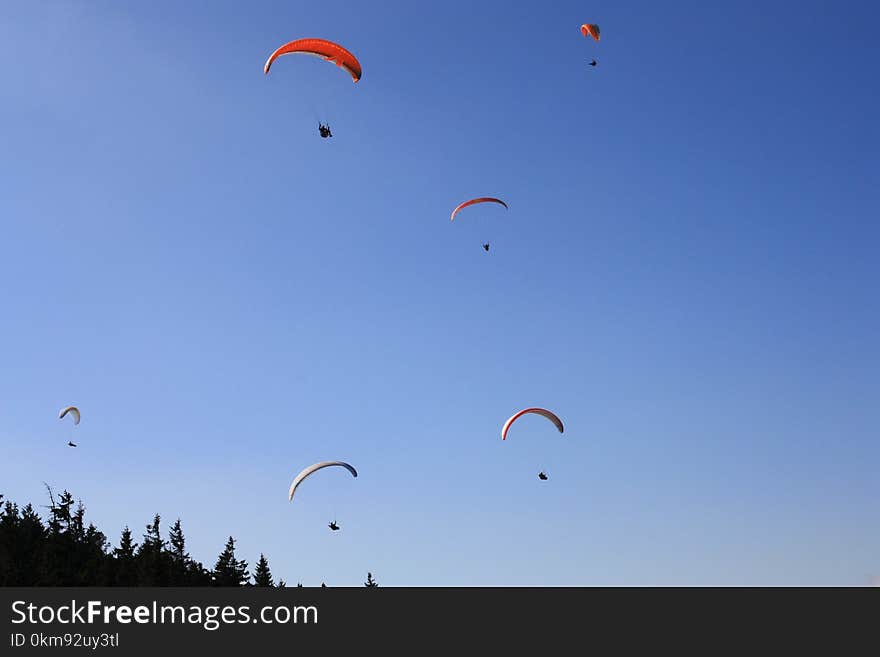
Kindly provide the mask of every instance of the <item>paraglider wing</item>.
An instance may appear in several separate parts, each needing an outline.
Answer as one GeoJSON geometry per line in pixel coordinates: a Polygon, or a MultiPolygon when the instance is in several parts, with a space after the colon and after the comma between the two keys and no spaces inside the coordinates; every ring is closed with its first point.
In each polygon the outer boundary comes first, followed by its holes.
{"type": "Polygon", "coordinates": [[[453,211],[451,215],[451,221],[453,221],[457,213],[462,209],[471,205],[488,202],[497,203],[503,206],[507,209],[509,209],[507,205],[504,201],[497,198],[489,197],[479,197],[464,202],[458,205],[453,211]]]}
{"type": "Polygon", "coordinates": [[[341,45],[323,39],[311,38],[305,38],[292,41],[281,46],[270,55],[264,66],[264,73],[268,74],[272,64],[278,57],[288,54],[305,54],[315,56],[334,63],[348,72],[356,84],[362,76],[361,65],[355,56],[341,45]]]}
{"type": "Polygon", "coordinates": [[[69,406],[62,409],[59,413],[59,419],[63,419],[67,414],[71,414],[74,420],[74,424],[77,425],[79,424],[81,419],[80,412],[78,408],[74,406],[69,406]]]}
{"type": "Polygon", "coordinates": [[[600,39],[600,30],[598,24],[583,24],[580,29],[584,37],[591,37],[598,42],[600,39]]]}
{"type": "Polygon", "coordinates": [[[295,491],[302,481],[315,472],[321,469],[332,466],[338,466],[346,468],[355,478],[358,476],[355,468],[347,463],[339,461],[328,461],[314,464],[306,468],[298,474],[291,484],[289,491],[289,501],[292,501],[295,491]]]}
{"type": "Polygon", "coordinates": [[[518,412],[509,418],[503,425],[501,433],[502,440],[505,440],[509,429],[513,422],[523,415],[531,413],[540,415],[551,421],[556,427],[560,433],[563,433],[564,427],[562,422],[559,417],[552,412],[542,408],[528,408],[518,412]]]}

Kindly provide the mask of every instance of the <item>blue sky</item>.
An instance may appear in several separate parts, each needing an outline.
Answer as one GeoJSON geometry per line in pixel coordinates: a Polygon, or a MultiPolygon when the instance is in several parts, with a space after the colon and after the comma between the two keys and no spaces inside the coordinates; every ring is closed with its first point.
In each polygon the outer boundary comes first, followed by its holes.
{"type": "Polygon", "coordinates": [[[13,500],[44,503],[43,481],[72,490],[115,544],[125,523],[138,535],[156,512],[166,528],[180,516],[194,556],[211,566],[230,533],[252,565],[263,551],[276,574],[289,583],[359,585],[370,569],[382,585],[861,584],[880,571],[880,307],[877,302],[880,145],[876,2],[573,3],[24,2],[5,2],[0,17],[0,447],[0,491],[13,500]],[[286,57],[263,76],[264,59],[280,43],[308,35],[339,41],[359,56],[365,74],[356,86],[343,71],[313,58],[286,57]],[[531,404],[553,408],[567,424],[563,437],[539,417],[524,417],[502,444],[499,426],[514,411],[531,404]],[[326,469],[308,481],[288,505],[286,489],[299,469],[325,458],[350,461],[361,477],[326,469]],[[500,195],[511,207],[469,207],[451,224],[448,212],[463,199],[500,195]],[[75,429],[56,415],[67,403],[80,406],[84,420],[75,429]],[[601,43],[584,40],[577,27],[587,20],[602,25],[601,43]],[[334,139],[318,138],[317,119],[330,121],[334,139]],[[335,515],[344,529],[333,534],[324,526],[335,515]]]}

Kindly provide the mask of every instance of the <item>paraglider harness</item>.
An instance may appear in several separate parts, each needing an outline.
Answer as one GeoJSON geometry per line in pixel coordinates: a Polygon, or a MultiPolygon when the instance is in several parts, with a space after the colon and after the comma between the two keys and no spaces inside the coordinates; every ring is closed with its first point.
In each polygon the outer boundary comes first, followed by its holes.
{"type": "Polygon", "coordinates": [[[319,132],[321,137],[324,138],[332,137],[332,134],[330,130],[329,125],[325,125],[319,122],[319,132]]]}

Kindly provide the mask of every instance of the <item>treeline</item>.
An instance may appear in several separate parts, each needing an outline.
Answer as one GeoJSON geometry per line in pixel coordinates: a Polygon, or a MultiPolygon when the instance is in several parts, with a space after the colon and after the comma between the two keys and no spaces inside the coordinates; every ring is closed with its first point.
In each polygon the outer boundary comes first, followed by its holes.
{"type": "MultiPolygon", "coordinates": [[[[186,549],[186,540],[179,519],[172,525],[166,541],[160,534],[160,515],[155,516],[138,543],[127,526],[123,530],[117,547],[112,547],[106,536],[93,525],[85,523],[85,507],[66,490],[58,497],[49,489],[48,517],[45,522],[29,503],[22,508],[0,496],[0,586],[242,586],[285,587],[284,581],[275,582],[266,557],[261,554],[252,576],[246,561],[238,558],[235,551],[235,539],[231,536],[211,569],[191,557],[186,549]]],[[[370,574],[366,585],[376,586],[370,574]]]]}

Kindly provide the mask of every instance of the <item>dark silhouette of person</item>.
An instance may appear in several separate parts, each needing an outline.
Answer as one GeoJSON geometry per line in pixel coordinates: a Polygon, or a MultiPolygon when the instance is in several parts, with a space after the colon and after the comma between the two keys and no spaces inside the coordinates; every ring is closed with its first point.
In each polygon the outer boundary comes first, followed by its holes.
{"type": "Polygon", "coordinates": [[[489,243],[486,243],[482,245],[483,249],[487,252],[489,251],[490,245],[489,243]]]}
{"type": "Polygon", "coordinates": [[[590,63],[589,61],[589,65],[593,67],[597,66],[597,62],[594,58],[590,63]]]}
{"type": "Polygon", "coordinates": [[[77,447],[77,445],[72,442],[69,441],[68,444],[69,447],[77,447]]]}
{"type": "Polygon", "coordinates": [[[332,134],[330,130],[329,125],[326,125],[319,123],[319,132],[321,137],[324,138],[332,137],[332,134]]]}
{"type": "Polygon", "coordinates": [[[548,480],[548,476],[542,471],[538,474],[539,480],[540,478],[543,482],[544,481],[548,480]]]}
{"type": "Polygon", "coordinates": [[[328,526],[331,530],[336,531],[340,529],[341,528],[337,525],[335,521],[333,521],[328,524],[328,526]]]}

